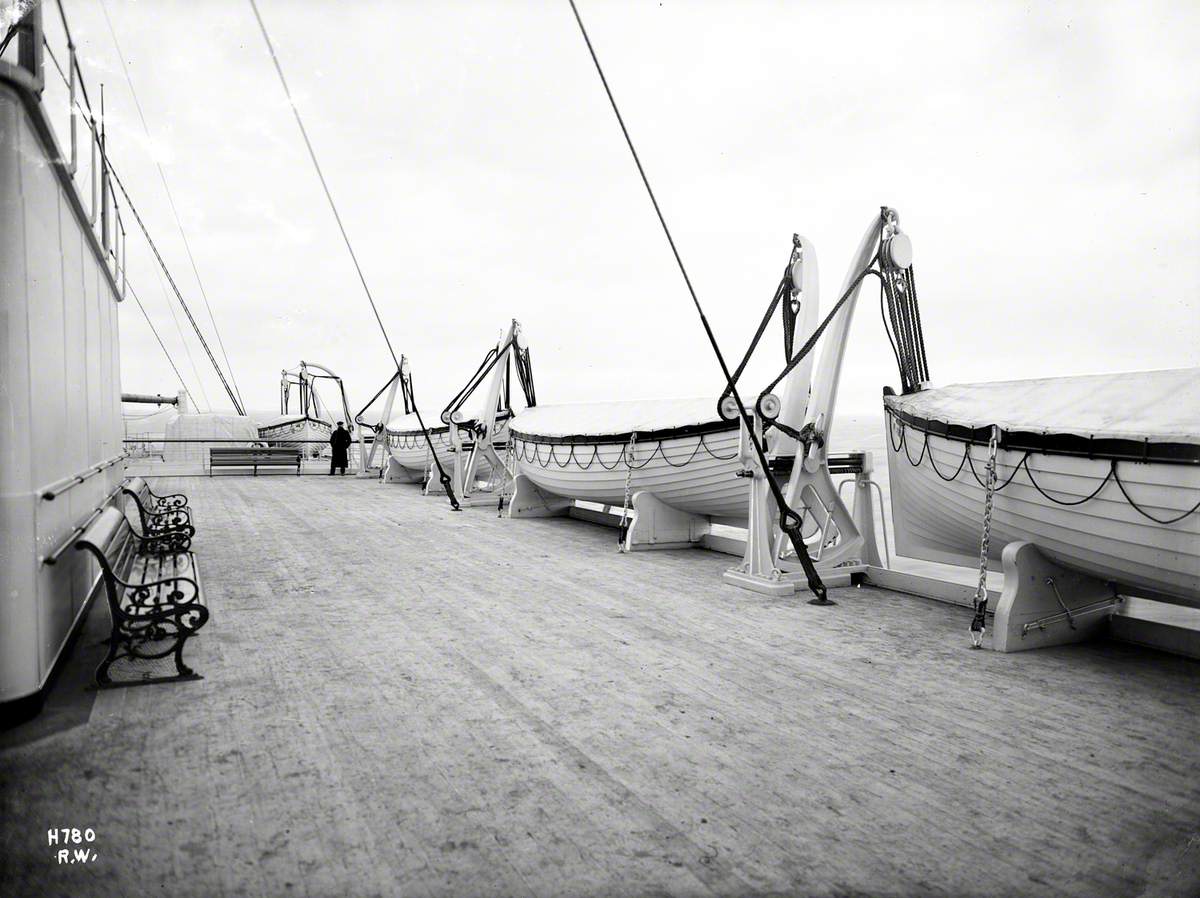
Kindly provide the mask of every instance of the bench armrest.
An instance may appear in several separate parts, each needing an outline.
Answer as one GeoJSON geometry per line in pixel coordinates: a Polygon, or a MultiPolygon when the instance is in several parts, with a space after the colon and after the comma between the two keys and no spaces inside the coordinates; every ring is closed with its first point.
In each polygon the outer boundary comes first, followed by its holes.
{"type": "Polygon", "coordinates": [[[190,549],[191,539],[195,532],[189,523],[186,527],[163,530],[155,530],[139,536],[139,554],[165,555],[186,553],[190,549]]]}
{"type": "Polygon", "coordinates": [[[190,509],[182,507],[157,510],[147,510],[146,514],[147,522],[156,531],[183,529],[191,527],[190,509]]]}
{"type": "Polygon", "coordinates": [[[188,603],[184,605],[162,605],[152,606],[144,613],[125,616],[125,633],[142,639],[169,636],[190,635],[199,630],[210,617],[210,610],[201,604],[188,603]],[[176,632],[158,633],[151,633],[165,623],[173,624],[176,632]]]}
{"type": "Polygon", "coordinates": [[[186,509],[188,506],[188,499],[186,495],[181,493],[174,494],[160,495],[156,494],[147,486],[147,493],[154,499],[157,509],[186,509]]]}

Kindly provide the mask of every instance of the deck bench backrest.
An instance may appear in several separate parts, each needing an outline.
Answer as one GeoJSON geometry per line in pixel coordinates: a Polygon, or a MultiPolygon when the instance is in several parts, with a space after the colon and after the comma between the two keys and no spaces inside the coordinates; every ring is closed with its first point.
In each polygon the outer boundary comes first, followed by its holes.
{"type": "Polygon", "coordinates": [[[209,451],[210,473],[212,468],[253,466],[256,473],[259,466],[267,467],[276,466],[296,467],[299,474],[302,454],[299,449],[283,447],[253,447],[239,448],[211,447],[209,451]]]}
{"type": "Polygon", "coordinates": [[[220,459],[251,458],[269,460],[293,460],[301,451],[297,449],[272,447],[268,448],[255,448],[233,449],[212,447],[210,451],[212,459],[220,459]]]}
{"type": "Polygon", "coordinates": [[[104,579],[110,602],[117,603],[119,599],[114,578],[122,579],[131,561],[136,547],[132,527],[122,510],[116,506],[109,506],[88,527],[76,542],[76,549],[89,551],[96,557],[104,574],[104,579]]]}
{"type": "Polygon", "coordinates": [[[131,479],[122,486],[123,494],[131,498],[136,506],[141,532],[135,534],[141,538],[170,531],[184,531],[189,537],[195,534],[186,497],[181,494],[159,497],[152,492],[144,478],[139,476],[131,479]]]}
{"type": "Polygon", "coordinates": [[[148,518],[153,509],[149,489],[145,479],[139,476],[133,478],[122,487],[123,493],[133,499],[137,507],[143,533],[149,532],[150,526],[148,518]]]}

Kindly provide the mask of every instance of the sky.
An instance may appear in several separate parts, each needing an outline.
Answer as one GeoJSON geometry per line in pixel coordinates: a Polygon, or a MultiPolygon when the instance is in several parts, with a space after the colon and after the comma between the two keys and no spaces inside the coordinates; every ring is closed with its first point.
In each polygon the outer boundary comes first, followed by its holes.
{"type": "MultiPolygon", "coordinates": [[[[727,356],[740,357],[779,281],[796,231],[816,243],[825,310],[832,305],[858,240],[882,204],[896,208],[911,240],[932,380],[941,384],[1200,365],[1200,55],[1200,5],[1190,3],[579,1],[580,10],[708,317],[727,356]]],[[[723,380],[566,1],[526,2],[258,2],[391,340],[409,358],[421,408],[441,409],[514,317],[528,336],[540,403],[719,395],[723,380]]],[[[246,0],[63,0],[90,91],[104,83],[109,153],[219,359],[219,346],[155,165],[162,166],[246,407],[276,410],[280,369],[315,360],[343,376],[353,404],[364,403],[394,370],[246,0]],[[151,133],[144,133],[103,14],[108,11],[151,133]]],[[[134,234],[128,241],[128,274],[200,409],[231,406],[192,334],[183,341],[147,244],[134,234]]],[[[877,288],[865,288],[845,358],[839,412],[879,412],[881,387],[899,380],[880,320],[877,288]]],[[[135,305],[121,307],[122,387],[131,392],[175,392],[179,382],[135,305]]],[[[756,385],[776,374],[784,359],[776,325],[746,379],[756,385]]],[[[55,41],[54,8],[47,6],[48,39],[55,41]]]]}

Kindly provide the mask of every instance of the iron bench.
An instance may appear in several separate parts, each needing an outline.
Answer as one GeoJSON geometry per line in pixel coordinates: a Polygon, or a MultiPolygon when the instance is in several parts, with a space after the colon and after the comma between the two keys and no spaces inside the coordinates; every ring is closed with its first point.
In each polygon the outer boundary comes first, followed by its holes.
{"type": "Polygon", "coordinates": [[[272,447],[268,448],[242,448],[210,447],[209,472],[211,478],[214,469],[218,467],[251,467],[256,477],[259,467],[294,467],[298,476],[301,472],[301,451],[296,449],[272,447]]]}
{"type": "MultiPolygon", "coordinates": [[[[158,496],[151,491],[144,478],[135,477],[122,484],[122,492],[133,500],[136,505],[141,526],[142,535],[148,536],[182,531],[189,539],[195,535],[195,529],[191,519],[191,511],[187,503],[187,497],[182,494],[173,494],[165,496],[158,496]]],[[[181,549],[187,549],[188,545],[183,545],[181,549]]]]}
{"type": "Polygon", "coordinates": [[[177,539],[181,534],[171,533],[138,537],[121,508],[109,506],[91,523],[76,543],[76,549],[92,553],[98,561],[113,623],[106,657],[96,671],[97,686],[101,688],[202,678],[184,663],[182,655],[185,642],[199,630],[210,617],[204,602],[195,556],[188,550],[170,551],[164,544],[177,539]],[[152,661],[174,655],[174,675],[144,675],[138,680],[114,682],[108,672],[117,660],[152,661]]]}

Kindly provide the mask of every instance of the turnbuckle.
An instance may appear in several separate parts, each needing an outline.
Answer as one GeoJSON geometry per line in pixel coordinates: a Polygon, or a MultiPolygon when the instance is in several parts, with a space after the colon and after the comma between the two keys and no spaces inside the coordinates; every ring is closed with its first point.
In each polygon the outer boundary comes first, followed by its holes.
{"type": "Polygon", "coordinates": [[[972,642],[972,648],[976,649],[981,648],[984,635],[986,628],[986,597],[982,600],[976,599],[974,605],[974,615],[969,628],[970,637],[972,642]]]}

